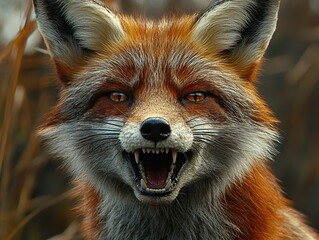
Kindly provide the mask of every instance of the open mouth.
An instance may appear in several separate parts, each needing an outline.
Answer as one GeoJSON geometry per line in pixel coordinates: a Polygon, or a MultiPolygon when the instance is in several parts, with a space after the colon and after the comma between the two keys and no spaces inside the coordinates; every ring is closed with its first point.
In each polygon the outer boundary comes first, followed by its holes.
{"type": "Polygon", "coordinates": [[[123,152],[129,161],[133,172],[135,175],[135,184],[142,194],[146,195],[157,196],[161,196],[166,195],[172,192],[177,184],[178,180],[181,170],[186,163],[192,156],[192,151],[182,152],[177,152],[176,150],[167,148],[163,149],[153,148],[155,149],[149,149],[141,148],[143,149],[138,149],[131,153],[123,152]]]}

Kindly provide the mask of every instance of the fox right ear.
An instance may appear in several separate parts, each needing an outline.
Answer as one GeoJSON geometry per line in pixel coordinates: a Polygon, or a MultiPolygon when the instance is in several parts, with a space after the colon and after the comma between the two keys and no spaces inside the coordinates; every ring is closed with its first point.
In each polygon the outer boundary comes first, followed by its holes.
{"type": "Polygon", "coordinates": [[[254,79],[254,75],[262,60],[264,53],[275,30],[280,0],[214,0],[208,8],[198,14],[196,18],[192,34],[193,40],[198,44],[205,47],[207,51],[225,58],[233,64],[235,64],[245,78],[254,79]]]}
{"type": "Polygon", "coordinates": [[[66,71],[74,69],[75,64],[82,64],[90,54],[108,50],[112,45],[121,41],[124,36],[124,30],[119,20],[111,11],[107,9],[103,3],[96,0],[33,0],[35,10],[39,28],[43,36],[51,56],[55,63],[59,75],[62,81],[66,82],[66,71]]]}

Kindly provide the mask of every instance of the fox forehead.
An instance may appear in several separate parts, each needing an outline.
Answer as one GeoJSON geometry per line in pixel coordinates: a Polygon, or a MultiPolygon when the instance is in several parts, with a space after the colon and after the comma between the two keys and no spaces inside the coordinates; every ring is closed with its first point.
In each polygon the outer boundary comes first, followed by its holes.
{"type": "Polygon", "coordinates": [[[140,18],[133,18],[126,16],[121,16],[120,19],[122,25],[125,32],[125,37],[124,42],[127,44],[134,43],[138,43],[142,45],[147,48],[156,46],[159,48],[157,52],[158,54],[162,50],[170,46],[171,42],[188,42],[195,22],[194,20],[195,16],[173,17],[166,17],[158,21],[140,18]]]}
{"type": "MultiPolygon", "coordinates": [[[[126,36],[124,40],[111,48],[112,50],[108,47],[92,58],[88,64],[80,69],[74,78],[72,86],[87,85],[89,89],[97,88],[101,85],[107,86],[108,82],[116,82],[132,88],[143,85],[150,88],[154,91],[164,86],[161,84],[172,84],[179,89],[186,85],[207,84],[213,84],[213,79],[220,78],[231,79],[235,80],[239,78],[229,65],[224,62],[223,59],[203,51],[199,46],[192,42],[190,36],[194,18],[192,17],[187,17],[175,19],[164,19],[159,22],[130,19],[127,17],[121,17],[122,23],[126,32],[126,36]]],[[[85,90],[87,93],[92,91],[85,90]]],[[[241,84],[239,80],[237,84],[241,84]]]]}
{"type": "MultiPolygon", "coordinates": [[[[120,67],[129,70],[124,74],[131,73],[133,69],[138,70],[144,69],[154,72],[154,70],[164,70],[163,67],[167,67],[171,68],[178,67],[186,67],[191,68],[195,66],[199,63],[203,65],[205,62],[200,60],[204,57],[211,58],[206,63],[211,65],[215,62],[221,62],[222,58],[215,57],[210,51],[208,56],[208,51],[204,51],[199,44],[194,43],[191,36],[195,20],[195,16],[190,16],[171,18],[167,18],[157,21],[131,18],[126,16],[121,16],[120,18],[125,34],[124,38],[120,41],[115,43],[111,46],[100,45],[99,53],[95,56],[93,55],[87,66],[83,68],[84,71],[93,66],[101,66],[101,63],[109,63],[111,68],[120,67]]],[[[102,66],[105,70],[107,66],[102,66]]]]}

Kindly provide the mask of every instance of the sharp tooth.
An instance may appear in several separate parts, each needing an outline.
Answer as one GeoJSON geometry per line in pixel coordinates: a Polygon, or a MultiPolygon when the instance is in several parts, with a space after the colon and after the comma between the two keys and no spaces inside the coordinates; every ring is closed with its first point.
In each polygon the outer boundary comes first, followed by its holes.
{"type": "Polygon", "coordinates": [[[167,148],[165,150],[167,155],[169,153],[169,149],[167,148]]]}
{"type": "Polygon", "coordinates": [[[146,149],[146,152],[149,154],[151,151],[151,149],[146,149]]]}
{"type": "Polygon", "coordinates": [[[134,152],[135,161],[138,165],[139,163],[139,150],[137,150],[135,151],[134,152]]]}
{"type": "Polygon", "coordinates": [[[145,148],[142,148],[142,152],[145,154],[146,151],[145,148]]]}
{"type": "Polygon", "coordinates": [[[156,151],[157,150],[153,149],[151,150],[154,155],[156,152],[156,151]]]}
{"type": "Polygon", "coordinates": [[[172,182],[170,178],[167,182],[166,187],[165,185],[165,190],[169,190],[171,187],[172,182]]]}
{"type": "Polygon", "coordinates": [[[156,154],[159,154],[160,152],[160,150],[158,149],[156,149],[156,154]]]}
{"type": "Polygon", "coordinates": [[[142,178],[140,183],[142,188],[145,190],[147,189],[147,187],[146,183],[144,179],[143,180],[142,178]]]}
{"type": "Polygon", "coordinates": [[[177,151],[173,150],[172,151],[172,156],[173,164],[175,165],[176,164],[177,156],[177,151]]]}
{"type": "Polygon", "coordinates": [[[160,152],[163,153],[164,153],[165,150],[164,149],[160,149],[160,152]]]}

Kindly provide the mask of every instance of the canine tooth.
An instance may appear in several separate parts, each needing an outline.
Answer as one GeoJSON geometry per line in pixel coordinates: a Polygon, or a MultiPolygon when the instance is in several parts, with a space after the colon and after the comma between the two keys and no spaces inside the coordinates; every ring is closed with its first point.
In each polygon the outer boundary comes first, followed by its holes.
{"type": "Polygon", "coordinates": [[[173,150],[172,152],[172,156],[173,164],[175,165],[176,164],[177,156],[177,151],[173,150]]]}
{"type": "Polygon", "coordinates": [[[135,161],[138,165],[139,163],[139,150],[137,150],[135,151],[134,152],[135,161]]]}
{"type": "Polygon", "coordinates": [[[148,188],[147,187],[146,183],[144,179],[141,179],[141,183],[140,181],[141,186],[144,190],[148,188]]]}
{"type": "Polygon", "coordinates": [[[165,187],[166,190],[169,190],[171,187],[172,182],[171,179],[169,179],[165,187]]]}

